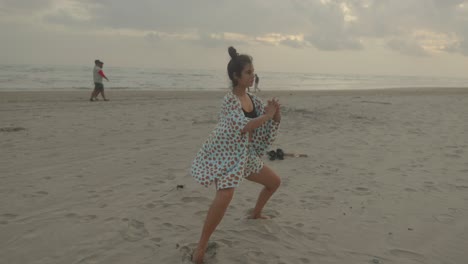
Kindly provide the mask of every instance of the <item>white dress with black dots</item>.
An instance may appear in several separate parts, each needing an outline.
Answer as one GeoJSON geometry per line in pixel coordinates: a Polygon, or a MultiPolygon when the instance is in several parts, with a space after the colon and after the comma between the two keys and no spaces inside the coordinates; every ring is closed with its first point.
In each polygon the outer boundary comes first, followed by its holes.
{"type": "MultiPolygon", "coordinates": [[[[276,138],[279,127],[279,122],[271,120],[254,130],[252,137],[252,141],[249,142],[249,135],[240,133],[244,126],[252,119],[245,116],[240,102],[239,98],[230,91],[224,98],[218,124],[203,145],[197,154],[192,164],[191,171],[191,175],[201,184],[207,187],[217,180],[217,189],[233,188],[238,186],[244,178],[249,176],[253,173],[257,173],[262,169],[263,165],[261,158],[266,152],[276,138]]],[[[261,99],[249,93],[254,105],[257,116],[264,115],[264,105],[261,99]]]]}

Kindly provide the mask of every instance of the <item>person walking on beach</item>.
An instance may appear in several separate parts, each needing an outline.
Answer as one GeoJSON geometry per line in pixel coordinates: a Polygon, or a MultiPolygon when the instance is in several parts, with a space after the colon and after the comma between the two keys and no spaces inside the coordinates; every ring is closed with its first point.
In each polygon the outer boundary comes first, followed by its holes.
{"type": "Polygon", "coordinates": [[[93,71],[93,78],[95,86],[90,98],[90,101],[93,101],[98,100],[98,95],[101,94],[101,95],[104,100],[105,101],[109,101],[105,96],[104,90],[103,79],[104,77],[108,82],[109,80],[104,73],[102,69],[104,64],[103,62],[99,60],[95,60],[95,65],[93,71]]]}
{"type": "Polygon", "coordinates": [[[254,219],[264,219],[269,218],[261,214],[264,206],[280,185],[281,179],[275,172],[264,164],[261,159],[276,138],[279,128],[281,117],[279,101],[275,98],[268,100],[265,105],[260,98],[245,91],[254,83],[254,69],[250,55],[239,55],[233,47],[229,47],[228,51],[231,58],[227,67],[228,76],[232,82],[233,88],[224,97],[217,126],[209,136],[197,154],[192,164],[191,173],[195,180],[206,187],[210,186],[214,182],[216,189],[216,194],[207,214],[197,248],[193,252],[192,261],[197,264],[202,264],[209,239],[223,217],[236,189],[244,179],[264,185],[259,195],[257,201],[250,217],[254,219]]]}
{"type": "Polygon", "coordinates": [[[258,87],[259,82],[259,78],[257,74],[255,74],[255,81],[254,92],[257,92],[257,88],[258,90],[259,92],[260,90],[258,87]]]}

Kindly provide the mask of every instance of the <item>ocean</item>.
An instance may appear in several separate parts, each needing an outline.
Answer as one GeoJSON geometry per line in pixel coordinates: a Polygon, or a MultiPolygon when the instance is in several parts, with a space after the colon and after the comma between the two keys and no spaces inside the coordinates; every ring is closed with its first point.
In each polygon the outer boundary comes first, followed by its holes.
{"type": "MultiPolygon", "coordinates": [[[[368,75],[304,73],[264,72],[256,70],[260,78],[259,88],[266,90],[338,90],[361,89],[402,88],[411,87],[468,87],[468,78],[450,78],[414,76],[368,75]]],[[[135,90],[175,90],[179,91],[210,90],[223,90],[229,88],[229,81],[225,70],[161,69],[126,67],[105,67],[104,71],[111,81],[105,83],[106,89],[135,90]]],[[[93,65],[73,66],[27,65],[0,65],[0,91],[46,91],[69,90],[91,90],[94,86],[92,80],[92,71],[93,65]]]]}

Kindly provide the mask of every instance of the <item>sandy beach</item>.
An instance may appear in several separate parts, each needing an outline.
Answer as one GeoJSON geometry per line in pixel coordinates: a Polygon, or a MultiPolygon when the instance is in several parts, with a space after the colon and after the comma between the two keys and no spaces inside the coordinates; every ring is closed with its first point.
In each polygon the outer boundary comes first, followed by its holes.
{"type": "MultiPolygon", "coordinates": [[[[400,89],[352,91],[261,92],[262,99],[278,96],[283,105],[283,118],[278,139],[273,147],[289,152],[307,154],[308,158],[292,158],[264,162],[281,176],[283,184],[266,207],[265,214],[271,216],[271,220],[249,220],[246,216],[253,205],[261,187],[245,180],[237,190],[225,217],[213,236],[206,257],[206,264],[254,263],[259,264],[349,263],[400,264],[464,264],[468,257],[468,89],[400,89]]],[[[168,264],[189,263],[189,256],[199,237],[205,216],[216,190],[196,184],[189,174],[191,163],[198,149],[215,125],[224,92],[194,92],[116,91],[109,88],[106,92],[111,101],[88,102],[90,91],[48,92],[0,92],[0,262],[7,264],[147,264],[168,264]]]]}

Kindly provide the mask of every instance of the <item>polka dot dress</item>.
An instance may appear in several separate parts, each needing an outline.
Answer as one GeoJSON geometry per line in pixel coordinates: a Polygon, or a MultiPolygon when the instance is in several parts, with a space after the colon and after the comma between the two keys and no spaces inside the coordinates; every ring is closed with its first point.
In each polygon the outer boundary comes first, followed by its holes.
{"type": "MultiPolygon", "coordinates": [[[[203,145],[197,154],[192,164],[191,173],[195,180],[208,188],[215,180],[217,189],[235,188],[242,182],[243,178],[250,176],[253,173],[257,173],[262,169],[263,165],[261,158],[275,140],[279,127],[279,123],[270,120],[254,131],[252,135],[252,141],[249,142],[249,135],[240,133],[244,126],[252,119],[245,117],[240,101],[237,96],[230,92],[224,98],[218,124],[203,145]]],[[[254,95],[249,94],[254,102],[257,116],[264,114],[264,106],[261,100],[254,95]]]]}

